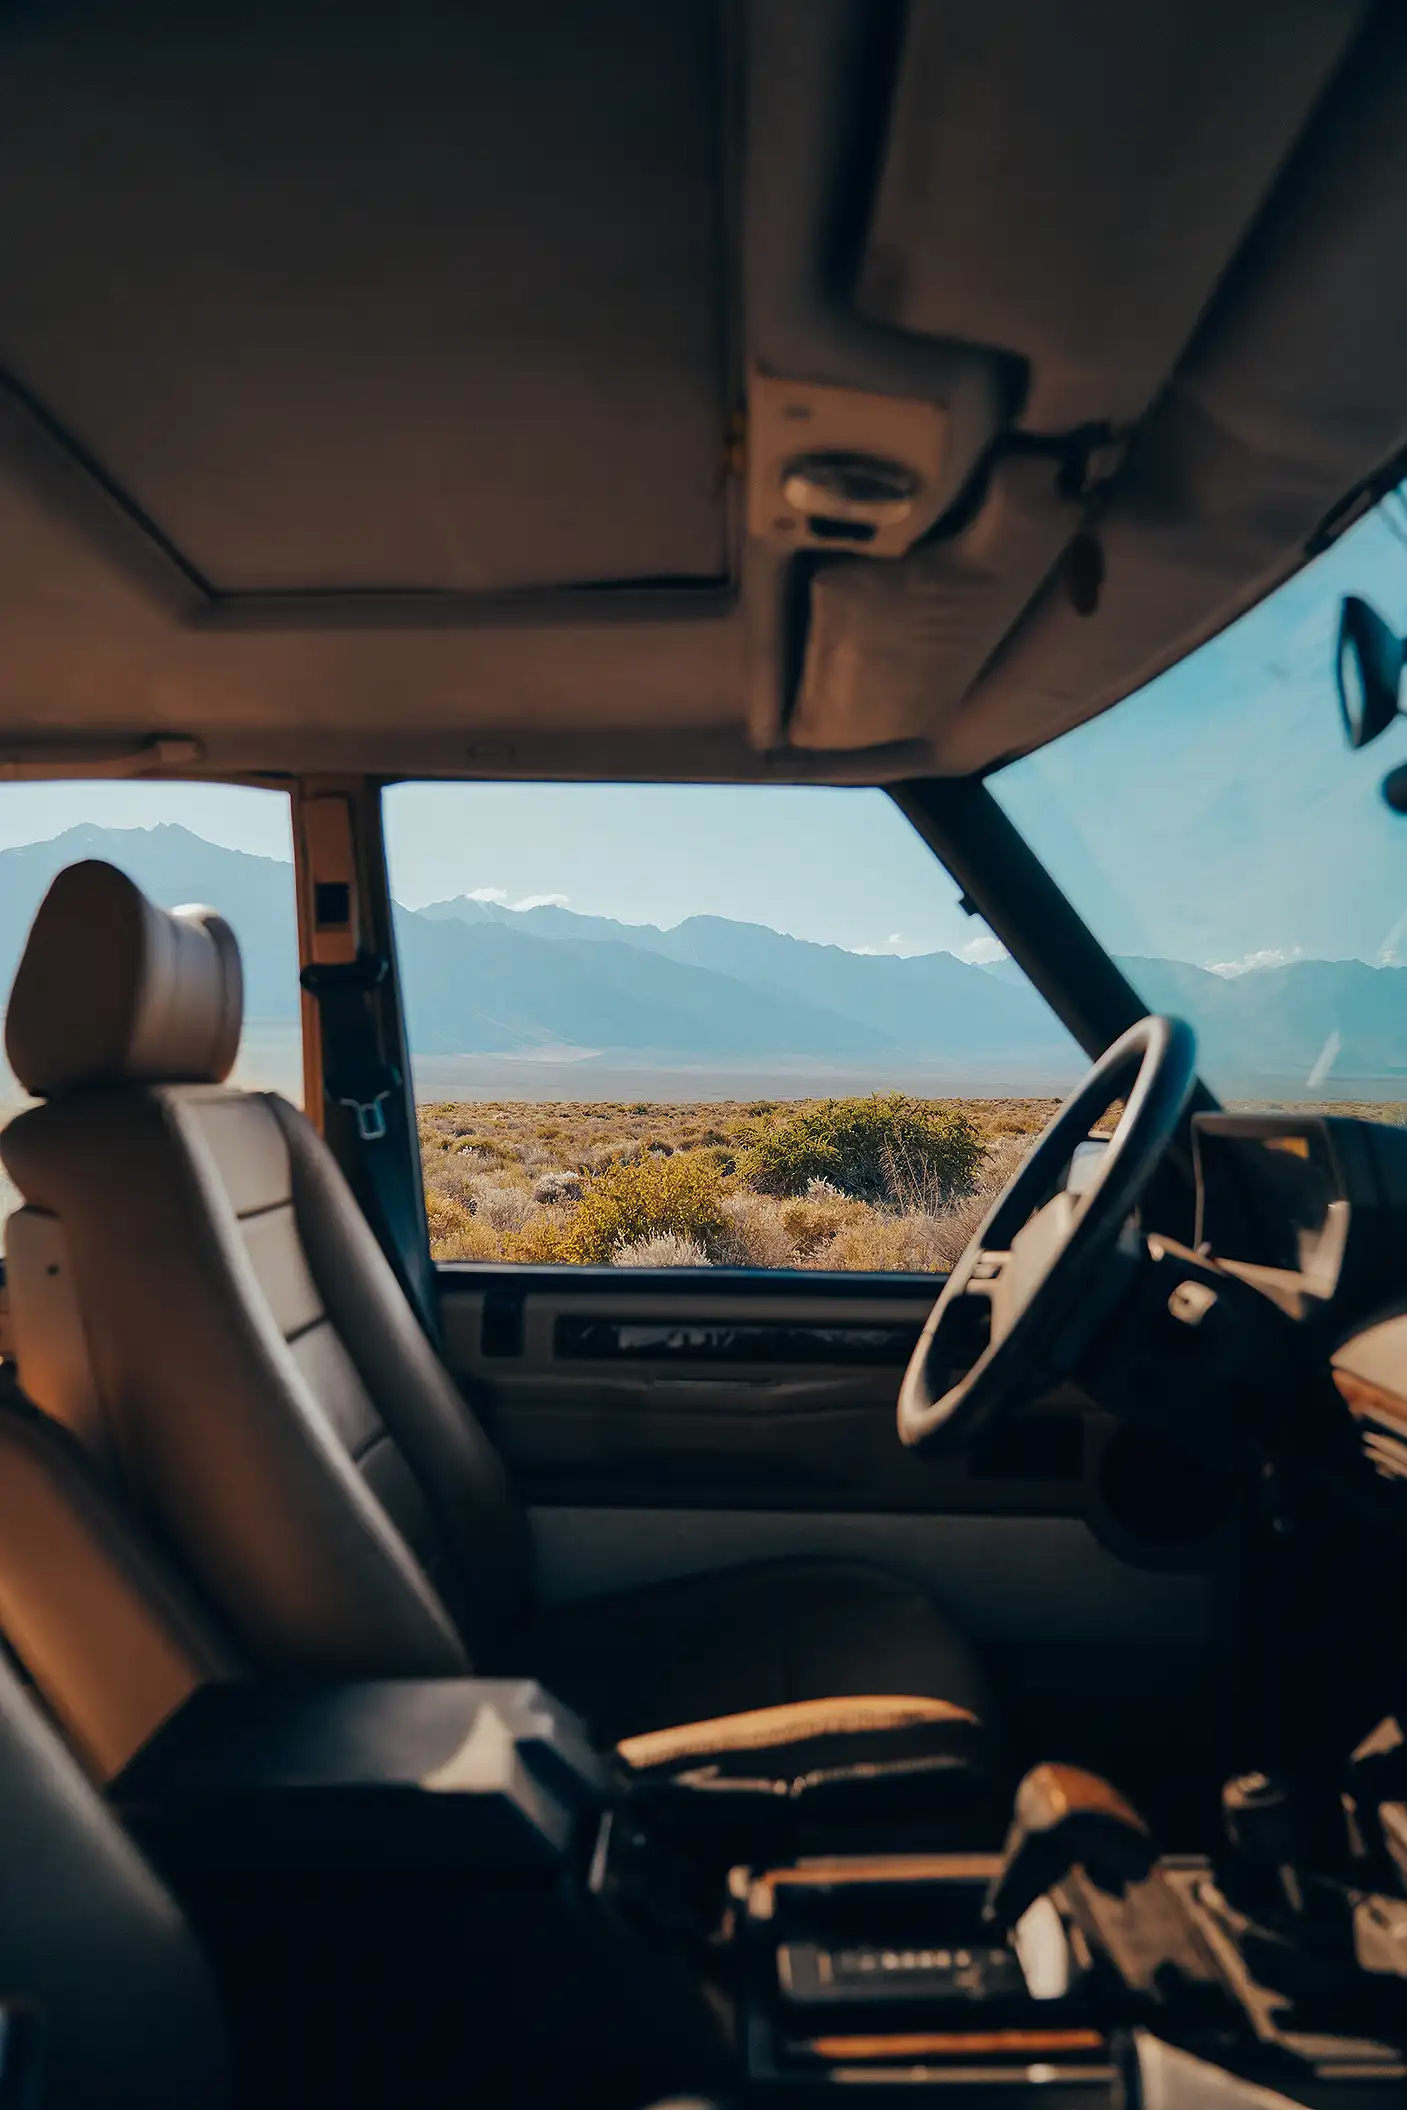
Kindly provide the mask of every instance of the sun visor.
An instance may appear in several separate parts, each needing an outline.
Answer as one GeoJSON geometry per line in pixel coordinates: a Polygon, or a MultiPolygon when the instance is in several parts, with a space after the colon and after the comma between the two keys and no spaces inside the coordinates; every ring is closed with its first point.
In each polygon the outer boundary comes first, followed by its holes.
{"type": "Polygon", "coordinates": [[[1162,385],[1368,11],[1343,0],[1147,0],[1134,7],[1125,0],[945,0],[909,10],[876,206],[860,273],[858,305],[867,316],[919,336],[1006,347],[1029,361],[1030,385],[1021,422],[1031,431],[1062,433],[1091,422],[1125,423],[1141,415],[1162,385]]]}
{"type": "Polygon", "coordinates": [[[1407,283],[1389,262],[1407,253],[1407,139],[1401,120],[1407,92],[1407,13],[1390,9],[1364,39],[1155,413],[1147,420],[1099,522],[1107,576],[1097,615],[1081,620],[1056,583],[1041,593],[959,708],[932,722],[937,767],[962,774],[1051,740],[1141,686],[1235,618],[1302,562],[1322,524],[1351,492],[1407,449],[1407,402],[1400,351],[1407,334],[1407,283]]]}
{"type": "Polygon", "coordinates": [[[995,469],[984,506],[965,533],[918,548],[897,564],[847,558],[817,573],[812,582],[804,661],[788,732],[792,745],[812,748],[860,748],[881,742],[927,737],[977,678],[997,641],[1012,627],[1060,559],[1078,523],[1076,508],[1058,493],[1056,467],[1048,457],[1009,457],[995,469]]]}

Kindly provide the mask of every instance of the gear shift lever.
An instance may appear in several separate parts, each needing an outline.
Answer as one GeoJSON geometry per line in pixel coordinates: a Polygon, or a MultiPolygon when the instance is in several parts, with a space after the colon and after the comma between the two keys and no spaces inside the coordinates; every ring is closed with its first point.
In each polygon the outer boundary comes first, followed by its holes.
{"type": "Polygon", "coordinates": [[[1031,1770],[1021,1782],[999,1872],[993,1882],[984,1907],[984,1919],[1008,1932],[1034,1902],[1079,1863],[1100,1888],[1120,1895],[1128,1885],[1148,1878],[1156,1854],[1146,1826],[1131,1805],[1105,1779],[1076,1767],[1044,1763],[1031,1770]]]}
{"type": "Polygon", "coordinates": [[[1299,1871],[1300,1822],[1290,1788],[1283,1779],[1255,1771],[1229,1780],[1222,1790],[1222,1816],[1228,1852],[1218,1875],[1224,1896],[1251,1919],[1282,1923],[1287,1916],[1297,1921],[1305,1912],[1305,1895],[1299,1871]]]}

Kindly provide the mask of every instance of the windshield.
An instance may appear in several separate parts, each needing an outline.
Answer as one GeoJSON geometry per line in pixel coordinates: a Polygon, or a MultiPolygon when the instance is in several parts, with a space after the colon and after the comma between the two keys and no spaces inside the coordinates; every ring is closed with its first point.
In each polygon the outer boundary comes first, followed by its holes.
{"type": "Polygon", "coordinates": [[[1334,662],[1340,599],[1351,592],[1370,600],[1395,629],[1407,626],[1407,510],[1400,490],[1257,608],[1117,708],[992,777],[990,788],[1151,1009],[1177,1012],[1198,1030],[1204,1076],[1223,1101],[1407,1101],[1407,819],[1390,812],[1379,793],[1383,776],[1407,757],[1407,725],[1399,720],[1367,752],[1349,752],[1336,700],[1334,662]]]}

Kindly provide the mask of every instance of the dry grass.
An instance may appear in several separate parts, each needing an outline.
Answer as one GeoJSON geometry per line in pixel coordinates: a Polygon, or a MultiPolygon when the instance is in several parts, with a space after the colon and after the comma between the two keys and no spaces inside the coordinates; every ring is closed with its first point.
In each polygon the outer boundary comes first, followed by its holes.
{"type": "Polygon", "coordinates": [[[1058,1102],[1044,1099],[934,1102],[931,1111],[959,1115],[977,1135],[977,1171],[955,1191],[937,1191],[903,1150],[887,1154],[883,1193],[860,1198],[821,1178],[810,1178],[800,1194],[759,1193],[748,1175],[762,1137],[799,1113],[796,1102],[660,1103],[436,1103],[421,1108],[419,1117],[432,1252],[443,1260],[590,1261],[640,1266],[735,1266],[940,1272],[948,1268],[1058,1102]]]}
{"type": "MultiPolygon", "coordinates": [[[[1058,1106],[1052,1099],[972,1099],[940,1102],[436,1103],[421,1108],[419,1119],[432,1252],[437,1259],[455,1260],[943,1272],[956,1261],[989,1206],[1058,1106]],[[894,1129],[898,1147],[880,1149],[881,1175],[852,1194],[829,1178],[798,1175],[795,1192],[776,1193],[776,1155],[758,1147],[769,1135],[792,1134],[808,1113],[858,1112],[869,1124],[882,1103],[902,1107],[894,1129]],[[935,1131],[955,1120],[976,1139],[975,1171],[964,1180],[941,1187],[909,1146],[927,1118],[935,1131]]],[[[1302,1110],[1403,1122],[1407,1106],[1322,1102],[1302,1110]]],[[[1116,1106],[1095,1126],[1106,1133],[1119,1112],[1116,1106]]]]}

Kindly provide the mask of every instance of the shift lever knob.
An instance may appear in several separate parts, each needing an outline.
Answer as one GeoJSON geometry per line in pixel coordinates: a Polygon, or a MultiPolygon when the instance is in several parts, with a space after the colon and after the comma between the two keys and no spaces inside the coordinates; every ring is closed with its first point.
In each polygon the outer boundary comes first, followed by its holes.
{"type": "Polygon", "coordinates": [[[1253,1772],[1230,1779],[1222,1790],[1223,1825],[1230,1854],[1222,1886],[1229,1898],[1253,1917],[1267,1913],[1274,1918],[1303,1913],[1304,1898],[1297,1870],[1302,1860],[1300,1814],[1288,1782],[1276,1776],[1253,1772]]]}
{"type": "Polygon", "coordinates": [[[1111,1784],[1095,1774],[1064,1765],[1042,1764],[1031,1770],[1021,1782],[999,1872],[993,1882],[984,1906],[984,1917],[1004,1930],[1012,1928],[1033,1902],[1079,1864],[1098,1887],[1118,1895],[1150,1875],[1156,1852],[1144,1821],[1111,1784]]]}

